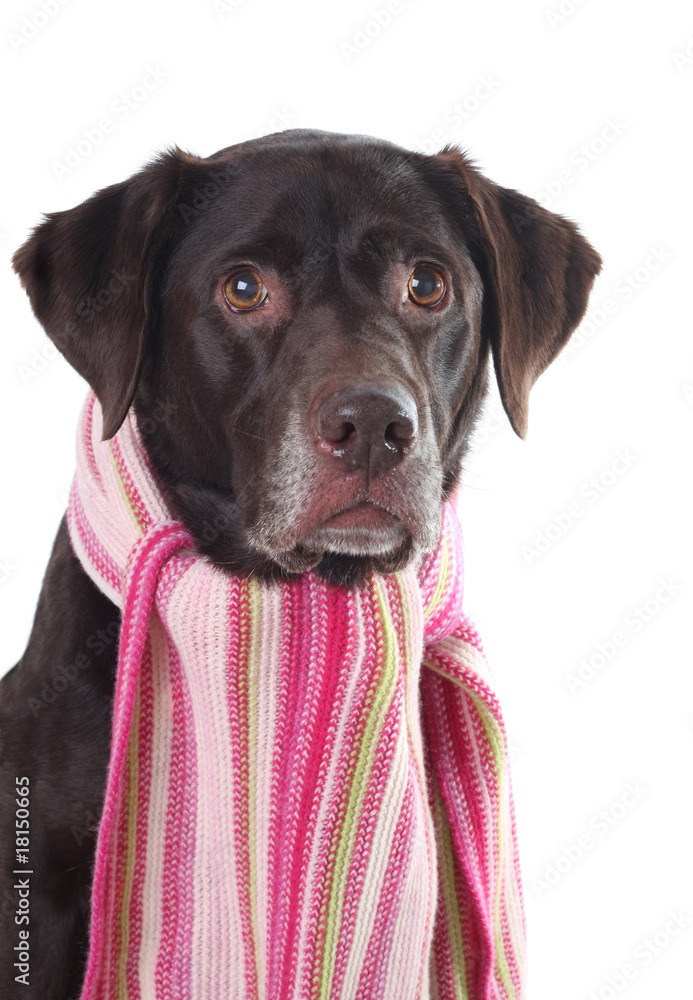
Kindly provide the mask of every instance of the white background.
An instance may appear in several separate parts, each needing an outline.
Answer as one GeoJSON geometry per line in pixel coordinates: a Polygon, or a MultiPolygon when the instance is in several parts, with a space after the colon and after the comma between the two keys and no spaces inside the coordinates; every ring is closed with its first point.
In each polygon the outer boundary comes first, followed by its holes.
{"type": "Polygon", "coordinates": [[[693,422],[693,351],[691,345],[691,93],[693,86],[693,13],[676,0],[634,4],[621,0],[475,3],[403,0],[382,29],[369,20],[385,3],[231,0],[218,12],[213,3],[70,0],[48,19],[37,2],[5,2],[2,13],[3,177],[0,211],[1,353],[0,673],[11,667],[25,647],[42,576],[72,476],[74,428],[86,385],[50,347],[8,262],[42,213],[72,207],[97,189],[126,177],[172,142],[203,156],[251,136],[296,126],[372,134],[411,148],[437,149],[449,140],[469,150],[487,175],[576,220],[605,260],[589,313],[567,353],[541,378],[532,394],[528,440],[516,439],[493,398],[464,476],[461,510],[467,557],[467,607],[480,629],[499,687],[511,741],[530,946],[529,1000],[692,998],[690,959],[693,946],[691,623],[691,426],[693,422]],[[106,116],[115,127],[77,166],[59,177],[55,164],[106,116]],[[164,78],[125,118],[113,109],[147,74],[150,66],[164,78]],[[573,692],[568,681],[591,657],[594,675],[573,692]],[[549,529],[545,551],[536,554],[537,541],[549,529]],[[618,631],[625,637],[620,647],[607,645],[618,631]]]}

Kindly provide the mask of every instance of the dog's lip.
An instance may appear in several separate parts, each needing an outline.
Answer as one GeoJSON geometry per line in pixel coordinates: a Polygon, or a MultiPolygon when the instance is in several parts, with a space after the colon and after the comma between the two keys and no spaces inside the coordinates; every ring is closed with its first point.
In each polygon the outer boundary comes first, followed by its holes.
{"type": "Polygon", "coordinates": [[[355,528],[365,530],[391,529],[394,521],[399,520],[395,516],[371,499],[357,501],[327,516],[323,521],[321,527],[336,529],[341,528],[351,530],[355,528]]]}
{"type": "Polygon", "coordinates": [[[309,557],[312,565],[317,564],[323,556],[330,553],[379,559],[391,559],[411,537],[411,533],[402,520],[383,506],[372,500],[361,497],[323,516],[311,529],[301,535],[290,552],[282,552],[281,557],[273,556],[281,564],[289,562],[291,567],[295,566],[297,555],[304,564],[309,557]]]}

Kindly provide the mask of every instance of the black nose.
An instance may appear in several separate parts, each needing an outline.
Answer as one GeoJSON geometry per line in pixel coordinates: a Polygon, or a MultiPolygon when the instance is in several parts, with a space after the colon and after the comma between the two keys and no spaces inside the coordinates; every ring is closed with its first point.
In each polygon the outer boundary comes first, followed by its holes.
{"type": "Polygon", "coordinates": [[[397,464],[415,447],[418,424],[417,408],[413,399],[402,387],[368,386],[342,388],[328,396],[317,407],[314,420],[317,437],[316,444],[319,450],[330,454],[349,470],[365,469],[371,477],[375,477],[397,464]]]}

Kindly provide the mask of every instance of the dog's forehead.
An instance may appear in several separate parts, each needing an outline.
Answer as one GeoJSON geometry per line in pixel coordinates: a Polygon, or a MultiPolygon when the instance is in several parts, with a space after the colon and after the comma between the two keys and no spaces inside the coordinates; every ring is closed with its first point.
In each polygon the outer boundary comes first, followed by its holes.
{"type": "Polygon", "coordinates": [[[439,198],[417,165],[420,157],[392,144],[368,138],[317,133],[327,138],[313,139],[316,133],[310,133],[311,138],[289,141],[245,143],[221,152],[208,160],[202,177],[196,178],[200,209],[194,220],[190,236],[196,245],[203,241],[211,247],[264,248],[270,254],[300,254],[308,247],[356,249],[368,238],[373,248],[398,250],[427,241],[450,244],[451,231],[439,198]]]}
{"type": "Polygon", "coordinates": [[[339,204],[355,197],[362,202],[413,193],[417,188],[423,195],[426,189],[416,168],[423,155],[408,151],[391,143],[365,136],[343,135],[306,130],[297,130],[246,142],[223,150],[206,161],[216,169],[225,167],[235,186],[261,186],[265,195],[291,193],[300,198],[328,194],[339,204]]]}

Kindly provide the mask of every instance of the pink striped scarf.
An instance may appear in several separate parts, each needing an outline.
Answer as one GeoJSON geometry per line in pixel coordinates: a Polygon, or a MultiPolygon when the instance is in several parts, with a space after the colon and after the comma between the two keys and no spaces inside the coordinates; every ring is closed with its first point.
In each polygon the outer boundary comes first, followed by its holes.
{"type": "Polygon", "coordinates": [[[101,407],[90,393],[78,424],[77,469],[67,514],[72,544],[86,572],[122,612],[110,764],[95,856],[89,953],[82,1000],[417,1000],[421,998],[520,999],[524,981],[524,923],[505,733],[478,635],[461,610],[462,570],[459,528],[451,504],[444,503],[441,546],[418,567],[388,576],[371,575],[359,588],[337,588],[311,572],[279,583],[225,573],[198,554],[188,530],[171,519],[149,466],[132,411],[115,437],[103,443],[101,407]]]}

